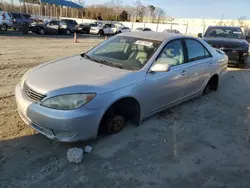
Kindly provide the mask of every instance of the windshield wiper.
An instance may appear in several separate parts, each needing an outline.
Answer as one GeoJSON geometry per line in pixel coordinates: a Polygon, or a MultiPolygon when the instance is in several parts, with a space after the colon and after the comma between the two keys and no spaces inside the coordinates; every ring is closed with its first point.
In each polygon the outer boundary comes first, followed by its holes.
{"type": "Polygon", "coordinates": [[[88,55],[84,53],[80,55],[85,58],[96,62],[102,64],[109,66],[116,67],[122,69],[124,68],[119,64],[114,63],[106,61],[107,60],[100,60],[94,59],[88,55]]]}
{"type": "Polygon", "coordinates": [[[124,68],[119,64],[114,63],[106,61],[107,60],[98,60],[97,62],[102,64],[114,67],[122,69],[124,68]]]}
{"type": "Polygon", "coordinates": [[[82,54],[81,55],[81,56],[87,59],[97,62],[100,62],[98,60],[94,59],[88,55],[84,53],[82,54]]]}

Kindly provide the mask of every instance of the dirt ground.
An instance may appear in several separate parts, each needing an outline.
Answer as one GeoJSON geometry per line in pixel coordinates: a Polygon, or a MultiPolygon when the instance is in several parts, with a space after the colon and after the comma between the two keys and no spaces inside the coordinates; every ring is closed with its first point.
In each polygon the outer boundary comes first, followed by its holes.
{"type": "Polygon", "coordinates": [[[78,44],[73,43],[73,39],[29,38],[0,36],[0,165],[0,187],[10,187],[27,188],[31,187],[42,188],[48,187],[59,188],[78,188],[82,187],[99,188],[109,187],[144,188],[152,187],[177,188],[250,188],[250,144],[249,139],[250,111],[250,69],[229,68],[228,74],[222,79],[219,91],[193,100],[170,110],[161,113],[147,120],[139,128],[129,124],[121,133],[91,141],[72,144],[58,143],[48,139],[29,128],[21,121],[17,112],[13,94],[14,87],[26,70],[41,63],[57,58],[80,53],[99,43],[103,39],[89,39],[81,38],[78,44]],[[88,144],[93,147],[93,152],[89,154],[84,154],[83,161],[81,165],[69,164],[66,157],[67,150],[72,147],[83,147],[88,144]]]}

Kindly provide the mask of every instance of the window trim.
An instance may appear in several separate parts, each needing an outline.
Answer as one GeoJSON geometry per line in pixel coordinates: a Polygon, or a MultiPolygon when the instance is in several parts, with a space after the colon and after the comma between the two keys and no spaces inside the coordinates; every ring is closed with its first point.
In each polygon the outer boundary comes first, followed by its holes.
{"type": "Polygon", "coordinates": [[[213,57],[209,50],[206,48],[204,44],[203,44],[198,40],[191,38],[183,38],[183,40],[186,50],[186,55],[187,61],[186,63],[194,62],[197,61],[210,58],[213,57]],[[189,59],[188,53],[188,49],[187,45],[186,40],[191,40],[196,41],[203,46],[204,49],[208,52],[209,56],[205,56],[198,58],[189,59]]]}
{"type": "Polygon", "coordinates": [[[170,66],[173,67],[174,67],[182,65],[186,63],[186,57],[187,59],[186,54],[186,50],[184,46],[185,41],[184,43],[183,38],[176,38],[178,39],[174,39],[167,42],[158,54],[154,61],[151,65],[149,69],[150,71],[150,69],[156,62],[159,57],[162,53],[166,46],[172,42],[177,41],[179,40],[181,43],[183,50],[183,54],[184,62],[181,64],[170,66]]]}

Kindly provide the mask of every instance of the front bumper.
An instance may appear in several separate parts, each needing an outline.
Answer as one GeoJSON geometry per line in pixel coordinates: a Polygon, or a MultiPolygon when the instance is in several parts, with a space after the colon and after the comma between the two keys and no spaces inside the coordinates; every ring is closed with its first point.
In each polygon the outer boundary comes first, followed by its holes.
{"type": "Polygon", "coordinates": [[[247,51],[235,50],[223,49],[223,50],[228,57],[229,61],[227,62],[230,64],[237,64],[246,62],[246,61],[248,58],[249,52],[247,51]]]}
{"type": "Polygon", "coordinates": [[[104,109],[98,109],[90,110],[82,107],[74,110],[56,110],[48,108],[41,106],[39,102],[34,102],[30,100],[22,90],[20,84],[18,84],[15,89],[15,96],[19,114],[23,121],[30,126],[42,134],[48,137],[48,138],[63,142],[74,142],[92,139],[96,138],[100,121],[104,112],[104,109]]]}
{"type": "Polygon", "coordinates": [[[34,33],[37,33],[38,32],[38,28],[34,26],[30,26],[29,28],[29,32],[30,31],[34,33]]]}

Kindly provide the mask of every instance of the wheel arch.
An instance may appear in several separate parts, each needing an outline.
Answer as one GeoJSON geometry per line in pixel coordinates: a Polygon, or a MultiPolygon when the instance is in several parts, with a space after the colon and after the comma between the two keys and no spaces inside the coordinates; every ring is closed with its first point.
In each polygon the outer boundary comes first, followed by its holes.
{"type": "Polygon", "coordinates": [[[140,125],[142,118],[142,114],[141,105],[139,101],[136,97],[128,95],[127,96],[123,96],[118,98],[114,100],[107,106],[106,107],[103,111],[103,115],[102,113],[101,117],[99,121],[98,128],[98,134],[101,127],[102,122],[105,116],[110,109],[117,104],[118,104],[124,100],[134,101],[136,105],[137,104],[139,108],[139,113],[137,118],[138,118],[136,123],[133,122],[133,124],[140,125]]]}
{"type": "Polygon", "coordinates": [[[219,86],[219,84],[220,78],[218,73],[214,73],[216,74],[212,74],[212,75],[206,83],[205,87],[210,83],[212,82],[212,88],[210,89],[217,90],[219,86]]]}

